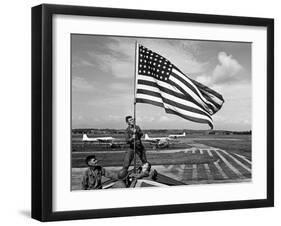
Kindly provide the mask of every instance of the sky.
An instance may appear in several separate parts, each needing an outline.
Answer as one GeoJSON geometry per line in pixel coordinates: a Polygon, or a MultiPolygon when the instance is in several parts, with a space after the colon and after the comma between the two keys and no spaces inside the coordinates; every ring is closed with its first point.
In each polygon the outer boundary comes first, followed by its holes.
{"type": "MultiPolygon", "coordinates": [[[[251,74],[251,43],[198,40],[187,40],[144,38],[87,35],[71,34],[71,41],[72,111],[72,128],[104,128],[121,129],[126,127],[125,116],[133,114],[134,90],[135,50],[135,41],[168,59],[183,72],[190,77],[220,93],[224,98],[225,102],[221,109],[213,116],[214,129],[234,130],[238,131],[251,130],[251,101],[252,97],[251,74]]],[[[175,115],[165,113],[163,108],[147,104],[137,103],[136,108],[136,123],[144,129],[209,129],[209,125],[192,122],[181,118],[175,115]]]]}

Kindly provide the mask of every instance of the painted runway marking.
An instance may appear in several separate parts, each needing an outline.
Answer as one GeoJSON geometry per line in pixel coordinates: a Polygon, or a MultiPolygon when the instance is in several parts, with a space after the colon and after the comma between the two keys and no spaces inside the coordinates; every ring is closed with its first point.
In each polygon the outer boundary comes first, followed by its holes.
{"type": "Polygon", "coordinates": [[[244,156],[234,153],[235,155],[241,158],[247,162],[247,163],[252,164],[252,162],[250,161],[244,156]]]}
{"type": "Polygon", "coordinates": [[[185,169],[186,165],[187,164],[182,164],[178,166],[180,167],[179,168],[183,170],[185,169]]]}
{"type": "Polygon", "coordinates": [[[198,177],[197,166],[198,165],[194,164],[192,166],[192,180],[197,180],[198,177]]]}
{"type": "Polygon", "coordinates": [[[240,178],[242,179],[246,178],[241,174],[241,172],[236,169],[230,162],[221,155],[222,154],[218,152],[220,151],[214,150],[216,153],[225,164],[240,178]]]}
{"type": "Polygon", "coordinates": [[[213,157],[213,155],[210,149],[207,150],[207,151],[209,155],[209,156],[213,157]]]}
{"type": "Polygon", "coordinates": [[[208,179],[208,180],[212,180],[213,178],[212,174],[211,176],[211,171],[208,164],[205,163],[204,166],[208,179]]]}
{"type": "Polygon", "coordinates": [[[189,177],[187,176],[190,171],[192,170],[191,166],[186,164],[187,165],[183,165],[185,166],[181,173],[180,172],[181,180],[181,181],[186,179],[187,178],[189,177]]]}
{"type": "Polygon", "coordinates": [[[239,165],[249,172],[251,173],[251,169],[249,168],[237,159],[225,151],[220,149],[219,150],[224,153],[232,159],[239,165]]]}
{"type": "Polygon", "coordinates": [[[221,175],[224,179],[228,179],[229,178],[225,173],[218,163],[220,161],[215,161],[217,162],[214,162],[215,167],[217,168],[221,175]]]}

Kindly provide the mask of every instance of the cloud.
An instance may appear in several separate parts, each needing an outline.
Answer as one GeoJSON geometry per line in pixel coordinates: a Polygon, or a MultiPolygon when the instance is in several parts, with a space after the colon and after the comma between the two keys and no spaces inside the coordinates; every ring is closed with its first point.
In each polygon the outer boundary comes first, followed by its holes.
{"type": "Polygon", "coordinates": [[[83,92],[88,91],[94,89],[94,87],[92,83],[88,83],[85,78],[79,77],[73,77],[72,82],[72,90],[75,91],[83,92]]]}
{"type": "Polygon", "coordinates": [[[134,76],[134,63],[133,59],[134,53],[134,46],[132,45],[128,46],[124,45],[122,41],[118,39],[113,37],[99,36],[75,35],[72,41],[72,67],[78,70],[83,70],[90,67],[90,70],[95,71],[102,74],[111,75],[117,78],[128,78],[134,76]]]}
{"type": "Polygon", "coordinates": [[[92,52],[89,54],[99,69],[103,71],[111,74],[115,77],[120,78],[129,78],[134,76],[134,62],[131,60],[119,58],[115,56],[110,54],[103,54],[101,53],[97,54],[92,52]]]}
{"type": "Polygon", "coordinates": [[[243,82],[249,79],[247,75],[246,71],[240,63],[230,55],[224,52],[219,52],[217,58],[217,59],[219,63],[215,66],[213,70],[207,71],[196,76],[196,81],[197,81],[205,85],[212,87],[213,89],[217,86],[231,84],[239,82],[243,82]]]}
{"type": "Polygon", "coordinates": [[[237,80],[237,75],[243,68],[239,62],[230,55],[228,55],[224,52],[219,52],[218,57],[219,64],[217,64],[214,70],[212,75],[212,79],[214,83],[226,83],[235,80],[237,80]]]}
{"type": "MultiPolygon", "coordinates": [[[[131,84],[124,83],[118,82],[113,83],[109,84],[110,91],[112,89],[116,91],[126,92],[126,93],[131,90],[132,90],[131,84]]],[[[133,95],[133,92],[132,93],[133,95]]]]}
{"type": "MultiPolygon", "coordinates": [[[[78,36],[75,40],[75,45],[73,45],[75,52],[72,64],[73,67],[92,67],[116,78],[119,79],[133,78],[134,74],[135,60],[135,47],[133,38],[119,37],[108,37],[94,36],[90,38],[86,36],[84,41],[80,40],[82,37],[78,36]],[[84,45],[86,41],[88,45],[84,45]]],[[[208,64],[205,62],[198,61],[195,56],[198,51],[198,45],[193,41],[177,41],[175,44],[174,40],[155,39],[137,38],[138,42],[144,45],[154,51],[162,55],[171,61],[184,72],[189,74],[200,73],[204,72],[208,64]]]]}
{"type": "Polygon", "coordinates": [[[207,75],[208,74],[202,74],[196,77],[196,81],[197,81],[207,86],[213,83],[213,81],[212,77],[207,75]]]}
{"type": "Polygon", "coordinates": [[[96,65],[92,62],[89,61],[89,60],[82,58],[84,57],[73,56],[72,59],[72,65],[71,65],[74,70],[74,68],[87,67],[95,67],[96,65]]]}
{"type": "Polygon", "coordinates": [[[155,121],[155,117],[151,115],[148,115],[138,114],[136,118],[137,118],[137,123],[143,122],[148,123],[154,122],[155,121]]]}
{"type": "Polygon", "coordinates": [[[198,51],[198,46],[196,42],[190,41],[183,41],[178,40],[175,42],[174,40],[156,39],[142,39],[140,43],[155,52],[156,52],[169,60],[181,70],[188,74],[201,73],[205,71],[208,63],[200,61],[195,57],[198,51]]]}

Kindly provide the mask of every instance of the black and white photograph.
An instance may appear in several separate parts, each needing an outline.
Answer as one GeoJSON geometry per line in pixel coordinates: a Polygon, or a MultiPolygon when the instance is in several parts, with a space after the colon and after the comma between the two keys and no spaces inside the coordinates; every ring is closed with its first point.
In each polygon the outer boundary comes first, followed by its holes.
{"type": "Polygon", "coordinates": [[[226,183],[251,183],[252,177],[252,43],[248,42],[184,39],[172,39],[166,38],[117,36],[73,33],[71,37],[71,167],[71,179],[70,190],[74,192],[80,190],[149,188],[175,186],[203,186],[207,184],[214,184],[221,186],[226,183]]]}
{"type": "Polygon", "coordinates": [[[32,218],[42,221],[48,221],[136,216],[267,207],[274,207],[274,20],[270,18],[238,16],[219,14],[188,13],[171,11],[140,10],[134,9],[43,4],[32,8],[32,189],[32,218]]]}

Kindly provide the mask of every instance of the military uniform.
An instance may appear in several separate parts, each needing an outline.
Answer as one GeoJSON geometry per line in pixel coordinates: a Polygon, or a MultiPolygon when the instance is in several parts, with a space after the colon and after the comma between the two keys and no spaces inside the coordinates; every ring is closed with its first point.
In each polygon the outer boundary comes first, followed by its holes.
{"type": "MultiPolygon", "coordinates": [[[[100,166],[96,166],[94,167],[90,167],[86,170],[82,179],[82,187],[84,190],[101,189],[102,189],[102,177],[105,177],[114,180],[118,181],[118,174],[116,171],[108,170],[100,166]]],[[[118,183],[113,187],[124,187],[121,182],[119,183],[118,183]]]]}
{"type": "Polygon", "coordinates": [[[139,126],[135,125],[136,132],[135,133],[135,139],[133,138],[134,132],[134,127],[132,126],[128,126],[126,130],[126,142],[130,145],[130,149],[132,149],[126,152],[123,164],[123,168],[128,169],[134,157],[134,140],[135,142],[135,149],[136,153],[139,157],[142,163],[143,164],[147,162],[146,154],[145,149],[141,141],[141,137],[143,136],[143,132],[141,130],[139,126]]]}
{"type": "Polygon", "coordinates": [[[156,170],[154,169],[155,170],[150,170],[142,171],[142,167],[139,167],[136,174],[134,173],[130,175],[132,177],[136,179],[140,179],[144,178],[150,180],[155,180],[158,174],[156,170]]]}
{"type": "Polygon", "coordinates": [[[85,190],[97,189],[101,189],[102,187],[101,183],[104,172],[103,168],[100,166],[96,166],[94,167],[89,167],[85,172],[82,179],[82,188],[85,190]]]}

